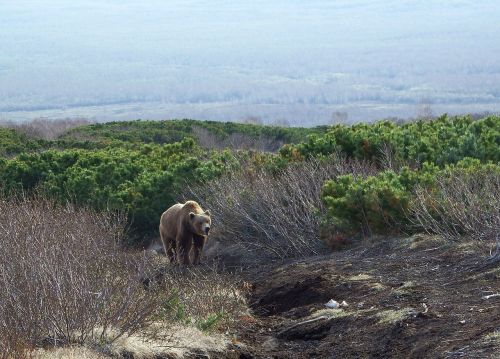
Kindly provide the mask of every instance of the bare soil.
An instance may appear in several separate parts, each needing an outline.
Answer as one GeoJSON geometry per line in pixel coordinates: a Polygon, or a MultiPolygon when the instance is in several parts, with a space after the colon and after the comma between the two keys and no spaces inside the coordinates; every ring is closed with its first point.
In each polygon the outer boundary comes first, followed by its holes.
{"type": "Polygon", "coordinates": [[[493,295],[500,293],[500,264],[485,264],[487,245],[471,242],[451,243],[430,236],[415,236],[407,239],[376,240],[325,256],[278,264],[270,264],[243,271],[250,291],[249,300],[253,315],[242,319],[231,348],[221,357],[246,358],[500,358],[500,296],[493,295]],[[331,299],[348,302],[346,308],[328,310],[324,305],[331,299]]]}

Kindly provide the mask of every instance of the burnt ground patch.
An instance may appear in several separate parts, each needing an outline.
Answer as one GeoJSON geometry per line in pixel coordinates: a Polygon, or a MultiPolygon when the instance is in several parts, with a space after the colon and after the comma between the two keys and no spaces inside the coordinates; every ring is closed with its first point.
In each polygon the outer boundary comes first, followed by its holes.
{"type": "Polygon", "coordinates": [[[485,245],[474,245],[468,242],[448,243],[429,237],[421,237],[415,238],[383,240],[362,245],[324,257],[312,258],[260,269],[247,275],[253,286],[249,299],[253,313],[254,321],[241,327],[237,335],[237,346],[242,349],[247,357],[264,358],[330,358],[334,357],[353,358],[496,358],[500,352],[500,297],[486,297],[500,292],[500,264],[485,266],[485,245]],[[330,299],[347,302],[348,306],[337,310],[327,310],[324,305],[330,299]]]}

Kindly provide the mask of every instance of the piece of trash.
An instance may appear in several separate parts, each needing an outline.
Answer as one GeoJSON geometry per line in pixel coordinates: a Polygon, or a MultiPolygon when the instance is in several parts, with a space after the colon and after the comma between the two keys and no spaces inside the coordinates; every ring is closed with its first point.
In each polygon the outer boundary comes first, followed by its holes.
{"type": "Polygon", "coordinates": [[[324,305],[328,308],[333,309],[339,308],[339,303],[336,301],[332,299],[329,300],[331,301],[329,301],[324,305]]]}
{"type": "Polygon", "coordinates": [[[345,300],[341,302],[339,306],[342,307],[348,307],[349,306],[347,302],[345,300]]]}
{"type": "Polygon", "coordinates": [[[428,307],[426,303],[422,303],[422,305],[424,309],[425,310],[421,313],[426,314],[428,311],[428,307]]]}
{"type": "Polygon", "coordinates": [[[500,297],[500,293],[496,293],[496,294],[487,295],[482,297],[482,299],[486,299],[485,300],[495,297],[500,297]]]}
{"type": "Polygon", "coordinates": [[[467,323],[466,322],[465,320],[462,320],[458,323],[463,324],[467,323]]]}

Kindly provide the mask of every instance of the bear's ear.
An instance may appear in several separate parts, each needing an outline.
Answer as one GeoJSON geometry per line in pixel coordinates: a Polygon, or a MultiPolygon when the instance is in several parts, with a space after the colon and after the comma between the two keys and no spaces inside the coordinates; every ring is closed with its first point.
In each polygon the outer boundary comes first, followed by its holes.
{"type": "Polygon", "coordinates": [[[204,213],[205,215],[210,216],[211,215],[209,210],[206,210],[204,213]]]}
{"type": "Polygon", "coordinates": [[[193,219],[195,217],[195,213],[191,212],[189,214],[190,219],[193,219]]]}

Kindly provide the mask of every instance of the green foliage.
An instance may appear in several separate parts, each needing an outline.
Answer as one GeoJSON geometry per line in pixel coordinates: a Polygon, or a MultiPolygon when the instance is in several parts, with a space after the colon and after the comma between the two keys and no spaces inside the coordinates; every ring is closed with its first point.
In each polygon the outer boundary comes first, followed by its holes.
{"type": "Polygon", "coordinates": [[[0,157],[7,157],[15,155],[24,151],[33,151],[39,149],[43,147],[46,141],[42,140],[29,140],[26,136],[19,133],[12,129],[0,127],[0,157]]]}
{"type": "Polygon", "coordinates": [[[282,156],[289,159],[299,159],[311,156],[322,156],[330,154],[336,151],[341,151],[350,157],[379,161],[382,157],[381,150],[382,146],[389,146],[393,152],[396,160],[417,163],[431,162],[441,166],[450,163],[455,163],[466,157],[476,158],[482,161],[500,161],[500,116],[492,116],[479,120],[474,120],[470,117],[449,117],[445,115],[433,121],[424,120],[411,122],[400,125],[387,121],[383,121],[372,124],[361,123],[352,126],[338,125],[332,126],[325,135],[310,135],[307,141],[294,145],[286,145],[279,151],[282,156]]]}
{"type": "Polygon", "coordinates": [[[164,320],[173,320],[179,322],[183,324],[187,324],[191,323],[185,313],[185,307],[181,302],[179,294],[177,291],[173,290],[171,294],[165,299],[164,303],[160,306],[158,314],[159,319],[164,320]]]}
{"type": "Polygon", "coordinates": [[[409,230],[408,207],[414,190],[417,185],[425,187],[431,190],[435,188],[437,177],[444,178],[471,176],[481,171],[490,172],[500,174],[500,166],[492,163],[483,164],[477,159],[466,158],[455,165],[448,165],[443,169],[439,169],[436,165],[425,163],[421,170],[412,170],[405,166],[397,173],[390,171],[383,171],[376,175],[363,178],[350,175],[342,175],[325,182],[322,193],[322,198],[327,209],[325,224],[333,226],[345,232],[356,232],[361,231],[366,234],[378,233],[385,234],[402,230],[409,230]]]}
{"type": "Polygon", "coordinates": [[[212,313],[202,318],[194,318],[185,313],[189,312],[183,303],[182,303],[180,295],[177,291],[173,291],[160,307],[158,314],[159,319],[168,321],[171,320],[186,325],[193,325],[202,331],[207,332],[215,329],[220,322],[224,319],[224,313],[222,312],[212,313]]]}
{"type": "MultiPolygon", "coordinates": [[[[129,215],[133,231],[138,235],[156,232],[160,214],[174,202],[185,189],[186,182],[192,185],[210,180],[219,176],[227,169],[237,166],[238,162],[230,151],[206,151],[197,145],[193,131],[194,127],[204,128],[222,139],[236,132],[254,137],[263,135],[271,136],[277,140],[292,141],[305,140],[305,134],[314,131],[309,130],[229,123],[182,120],[166,121],[146,121],[114,122],[77,127],[54,141],[31,140],[11,129],[0,128],[0,188],[8,194],[37,189],[62,202],[68,201],[98,209],[126,210],[129,215]]],[[[241,158],[254,166],[265,166],[268,162],[270,168],[279,167],[268,160],[273,155],[256,153],[242,153],[241,158]]]]}
{"type": "Polygon", "coordinates": [[[404,218],[404,210],[408,207],[410,193],[404,185],[399,175],[391,171],[385,171],[376,176],[371,176],[365,179],[347,175],[340,176],[325,183],[323,190],[323,199],[332,222],[335,226],[344,230],[361,230],[365,233],[378,232],[386,232],[388,227],[398,226],[404,218]]]}
{"type": "Polygon", "coordinates": [[[322,198],[327,209],[325,227],[333,227],[347,232],[386,233],[408,229],[407,210],[416,184],[432,189],[438,176],[466,175],[479,171],[496,169],[500,160],[500,116],[492,116],[479,120],[474,120],[470,117],[449,117],[445,115],[433,121],[421,120],[400,125],[387,121],[383,121],[372,124],[361,123],[352,126],[334,125],[323,135],[310,135],[307,141],[294,145],[285,145],[280,151],[281,157],[289,161],[295,161],[314,156],[321,157],[339,151],[351,158],[361,159],[381,163],[388,153],[382,153],[382,149],[389,149],[394,162],[410,164],[420,170],[412,170],[404,166],[396,173],[392,171],[384,171],[375,176],[363,178],[350,175],[340,176],[326,182],[323,189],[322,198]]]}
{"type": "Polygon", "coordinates": [[[196,321],[196,327],[202,331],[206,332],[215,329],[224,317],[224,313],[220,312],[218,313],[214,313],[209,315],[207,318],[196,321]]]}
{"type": "Polygon", "coordinates": [[[102,142],[108,144],[115,142],[115,141],[133,143],[152,143],[161,144],[178,142],[191,135],[191,120],[179,121],[175,120],[169,121],[151,121],[135,120],[137,121],[99,123],[75,128],[71,130],[66,134],[61,137],[61,140],[77,141],[87,141],[102,142]]]}
{"type": "Polygon", "coordinates": [[[89,206],[93,208],[125,210],[129,213],[134,230],[143,233],[155,231],[161,213],[173,203],[178,195],[182,192],[186,183],[199,183],[219,176],[227,168],[236,164],[230,152],[208,152],[199,148],[192,139],[188,138],[178,143],[159,145],[150,144],[127,148],[113,147],[95,150],[70,149],[62,151],[50,150],[39,153],[22,154],[12,159],[3,159],[0,163],[0,182],[7,193],[13,193],[20,190],[28,192],[37,188],[44,193],[63,202],[69,200],[77,204],[89,206]]]}
{"type": "Polygon", "coordinates": [[[404,167],[398,172],[387,171],[366,179],[350,176],[341,176],[325,183],[323,198],[328,210],[327,220],[344,229],[383,232],[390,228],[400,229],[406,226],[404,214],[413,188],[417,183],[432,186],[437,171],[473,171],[490,161],[497,164],[500,160],[500,116],[491,116],[477,121],[467,117],[442,117],[433,121],[418,121],[399,125],[387,121],[349,126],[340,125],[307,129],[189,120],[113,122],[76,127],[54,141],[30,139],[12,129],[0,128],[0,188],[8,194],[37,189],[62,202],[68,201],[98,209],[127,210],[134,231],[138,236],[156,232],[160,214],[177,200],[187,184],[203,183],[222,175],[228,170],[243,166],[249,174],[263,168],[273,174],[279,173],[292,162],[314,156],[326,156],[339,150],[351,158],[364,159],[380,163],[383,159],[382,148],[389,148],[396,163],[406,163],[421,170],[417,171],[404,167]],[[237,160],[231,151],[210,151],[199,147],[196,143],[200,128],[221,139],[236,133],[255,138],[262,136],[287,143],[278,155],[253,151],[238,152],[237,160]]]}
{"type": "Polygon", "coordinates": [[[205,121],[185,120],[148,121],[142,120],[123,122],[110,122],[79,127],[70,131],[60,138],[61,146],[72,141],[78,141],[81,145],[92,141],[110,144],[117,141],[131,143],[152,143],[161,144],[178,142],[187,137],[198,139],[193,132],[194,127],[202,128],[221,139],[235,133],[242,134],[255,138],[265,136],[277,141],[282,141],[288,143],[293,143],[305,140],[307,134],[324,132],[327,127],[305,128],[289,128],[273,126],[267,126],[229,122],[205,121]]]}

